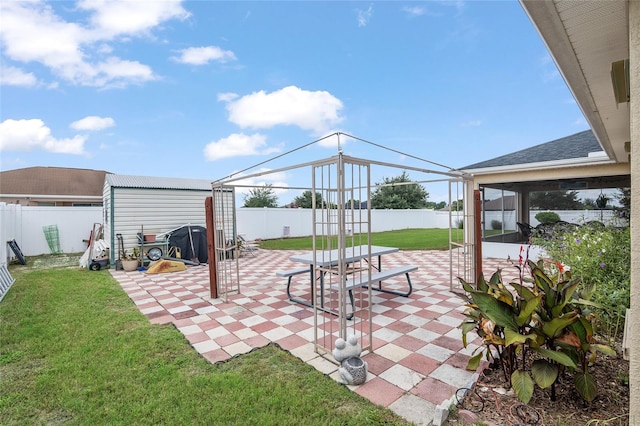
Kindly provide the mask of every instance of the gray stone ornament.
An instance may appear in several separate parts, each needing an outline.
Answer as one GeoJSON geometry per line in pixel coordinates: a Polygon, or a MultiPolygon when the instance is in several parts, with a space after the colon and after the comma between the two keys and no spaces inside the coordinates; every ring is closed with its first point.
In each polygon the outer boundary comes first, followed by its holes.
{"type": "Polygon", "coordinates": [[[360,385],[366,381],[367,371],[367,363],[360,358],[361,352],[361,347],[358,343],[356,335],[349,335],[346,341],[342,338],[338,338],[335,343],[335,348],[333,351],[333,356],[341,365],[338,371],[344,383],[350,385],[360,385]]]}

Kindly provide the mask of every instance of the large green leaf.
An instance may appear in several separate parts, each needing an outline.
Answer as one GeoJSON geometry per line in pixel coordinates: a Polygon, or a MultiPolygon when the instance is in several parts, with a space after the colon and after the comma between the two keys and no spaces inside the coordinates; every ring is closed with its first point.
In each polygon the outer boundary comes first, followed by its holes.
{"type": "MultiPolygon", "coordinates": [[[[470,293],[476,290],[466,281],[463,278],[459,277],[458,278],[459,282],[461,283],[465,291],[469,293],[470,293]]],[[[481,274],[480,279],[484,280],[481,274]]]]}
{"type": "Polygon", "coordinates": [[[481,352],[469,359],[466,369],[472,371],[476,371],[479,366],[483,353],[484,352],[481,352]]]}
{"type": "Polygon", "coordinates": [[[565,353],[557,351],[550,350],[545,348],[531,348],[543,356],[552,360],[558,363],[567,367],[573,368],[577,368],[577,364],[570,356],[565,353]]]}
{"type": "Polygon", "coordinates": [[[580,298],[590,300],[593,295],[594,294],[596,289],[596,285],[595,282],[591,283],[587,283],[589,284],[583,282],[583,284],[579,293],[580,298]]]}
{"type": "Polygon", "coordinates": [[[589,373],[577,373],[574,379],[574,382],[576,389],[583,399],[589,402],[593,401],[593,400],[597,394],[597,387],[592,377],[589,373]]]}
{"type": "Polygon", "coordinates": [[[467,333],[475,329],[478,323],[469,321],[464,321],[461,327],[462,329],[462,336],[463,344],[466,349],[467,346],[467,333]]]}
{"type": "Polygon", "coordinates": [[[531,372],[535,381],[540,388],[546,388],[552,385],[556,380],[558,376],[558,369],[557,365],[551,363],[545,360],[538,359],[534,361],[531,366],[531,372]]]}
{"type": "Polygon", "coordinates": [[[501,273],[501,269],[497,269],[496,272],[493,273],[489,281],[490,283],[494,284],[498,284],[502,282],[501,273]]]}
{"type": "Polygon", "coordinates": [[[523,335],[509,328],[505,328],[504,332],[505,340],[505,346],[509,346],[515,343],[517,343],[524,344],[530,336],[523,335]]]}
{"type": "Polygon", "coordinates": [[[486,292],[488,289],[489,288],[487,283],[485,279],[483,274],[481,273],[479,277],[478,282],[476,286],[477,291],[484,292],[486,292]]]}
{"type": "Polygon", "coordinates": [[[543,295],[539,293],[539,295],[533,298],[523,302],[523,306],[521,310],[516,319],[518,326],[522,326],[530,322],[531,318],[531,314],[536,310],[541,302],[543,295]]]}
{"type": "Polygon", "coordinates": [[[487,318],[491,320],[496,324],[502,327],[510,328],[514,330],[518,329],[512,309],[509,305],[496,299],[490,294],[479,292],[472,292],[471,296],[474,302],[487,318]]]}
{"type": "Polygon", "coordinates": [[[535,297],[535,294],[528,287],[515,282],[510,283],[510,285],[515,289],[518,294],[526,300],[527,300],[531,299],[535,297]]]}
{"type": "Polygon", "coordinates": [[[575,333],[578,337],[581,342],[588,342],[590,338],[589,328],[585,328],[588,326],[590,327],[590,323],[585,318],[581,317],[579,320],[569,326],[569,329],[575,333]],[[585,324],[586,321],[586,326],[585,324]]]}
{"type": "Polygon", "coordinates": [[[553,284],[549,277],[545,274],[543,269],[534,264],[531,268],[533,278],[535,283],[537,287],[544,291],[545,293],[549,292],[553,285],[553,284]]]}
{"type": "Polygon", "coordinates": [[[601,304],[588,300],[580,298],[578,299],[573,301],[573,303],[582,305],[595,307],[598,308],[603,308],[605,307],[601,304]]]}
{"type": "Polygon", "coordinates": [[[572,324],[578,320],[579,314],[575,311],[566,314],[560,317],[554,318],[543,325],[542,330],[545,335],[551,338],[555,338],[562,334],[564,329],[572,324]]]}
{"type": "Polygon", "coordinates": [[[533,394],[534,384],[532,379],[527,371],[517,370],[512,373],[511,378],[511,383],[514,391],[517,396],[523,403],[527,404],[530,400],[533,394]]]}
{"type": "Polygon", "coordinates": [[[590,347],[604,354],[605,355],[614,357],[618,356],[615,350],[609,346],[601,344],[591,344],[590,347]]]}
{"type": "Polygon", "coordinates": [[[580,279],[574,279],[570,284],[565,287],[561,293],[561,297],[557,304],[551,308],[551,312],[553,317],[559,316],[564,308],[571,300],[572,296],[580,282],[580,279]]]}
{"type": "Polygon", "coordinates": [[[513,307],[514,303],[513,294],[508,290],[501,284],[500,284],[496,287],[495,292],[495,294],[497,299],[502,301],[513,307]]]}

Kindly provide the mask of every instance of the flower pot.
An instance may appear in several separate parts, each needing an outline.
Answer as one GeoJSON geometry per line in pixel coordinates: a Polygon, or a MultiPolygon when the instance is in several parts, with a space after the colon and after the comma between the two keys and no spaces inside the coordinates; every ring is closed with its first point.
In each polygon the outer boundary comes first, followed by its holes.
{"type": "Polygon", "coordinates": [[[122,266],[124,271],[129,272],[131,272],[137,270],[138,266],[138,260],[136,259],[134,260],[121,260],[122,266]]]}
{"type": "Polygon", "coordinates": [[[367,372],[367,364],[359,357],[352,357],[342,362],[342,367],[349,373],[352,378],[352,382],[348,384],[357,385],[363,384],[366,380],[367,372]]]}

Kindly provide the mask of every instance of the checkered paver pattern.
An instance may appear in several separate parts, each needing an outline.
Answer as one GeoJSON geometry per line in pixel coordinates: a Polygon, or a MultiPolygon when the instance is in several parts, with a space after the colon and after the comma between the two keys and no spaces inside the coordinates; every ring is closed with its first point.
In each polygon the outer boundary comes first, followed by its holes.
{"type": "MultiPolygon", "coordinates": [[[[459,325],[463,321],[464,301],[449,289],[449,253],[445,251],[403,251],[382,257],[384,269],[408,263],[418,265],[419,270],[410,274],[414,289],[409,298],[374,292],[374,310],[373,352],[362,357],[369,364],[367,382],[351,389],[374,403],[388,407],[415,424],[440,424],[444,414],[454,400],[457,388],[470,386],[478,375],[464,369],[472,353],[480,342],[471,338],[467,348],[463,347],[459,325]]],[[[286,278],[276,276],[274,272],[301,266],[288,259],[295,252],[258,250],[255,256],[240,258],[240,293],[228,296],[228,301],[210,298],[208,265],[188,267],[186,271],[154,275],[141,272],[110,271],[138,308],[152,323],[163,324],[172,323],[183,333],[195,350],[212,362],[218,362],[274,342],[324,373],[339,381],[338,366],[315,353],[313,343],[313,309],[289,301],[286,292],[286,278]]],[[[483,269],[487,278],[499,267],[506,279],[517,279],[517,270],[504,260],[484,259],[483,269]]],[[[292,295],[309,299],[308,274],[293,277],[292,295]]],[[[403,276],[394,281],[400,290],[407,287],[403,276]]],[[[384,281],[385,288],[393,288],[394,280],[384,281]]]]}

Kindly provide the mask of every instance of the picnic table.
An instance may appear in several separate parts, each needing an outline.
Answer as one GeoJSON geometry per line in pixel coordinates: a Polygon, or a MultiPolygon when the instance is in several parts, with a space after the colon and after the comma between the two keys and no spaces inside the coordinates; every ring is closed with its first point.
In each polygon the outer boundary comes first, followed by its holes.
{"type": "MultiPolygon", "coordinates": [[[[348,290],[352,308],[356,309],[352,289],[359,287],[365,288],[377,282],[377,286],[371,286],[374,290],[407,297],[413,292],[409,273],[418,270],[417,266],[411,265],[404,265],[386,270],[382,270],[382,256],[399,252],[399,248],[382,246],[359,245],[346,248],[344,252],[344,265],[354,265],[361,261],[369,262],[369,259],[377,258],[376,265],[372,264],[372,272],[369,276],[368,269],[362,274],[354,274],[347,277],[346,288],[348,290]],[[408,285],[408,291],[402,292],[382,288],[382,280],[405,274],[408,285]]],[[[316,250],[315,257],[312,251],[290,257],[291,261],[307,265],[285,271],[278,271],[275,275],[288,278],[287,289],[287,294],[290,300],[310,307],[314,306],[313,301],[309,302],[291,295],[290,289],[292,278],[297,275],[308,273],[310,278],[310,290],[312,295],[316,277],[316,270],[322,271],[317,278],[320,282],[321,304],[323,299],[324,285],[324,274],[329,273],[336,273],[335,268],[340,264],[340,253],[338,248],[333,250],[316,250]]],[[[330,287],[336,291],[339,285],[335,284],[330,287]]]]}

